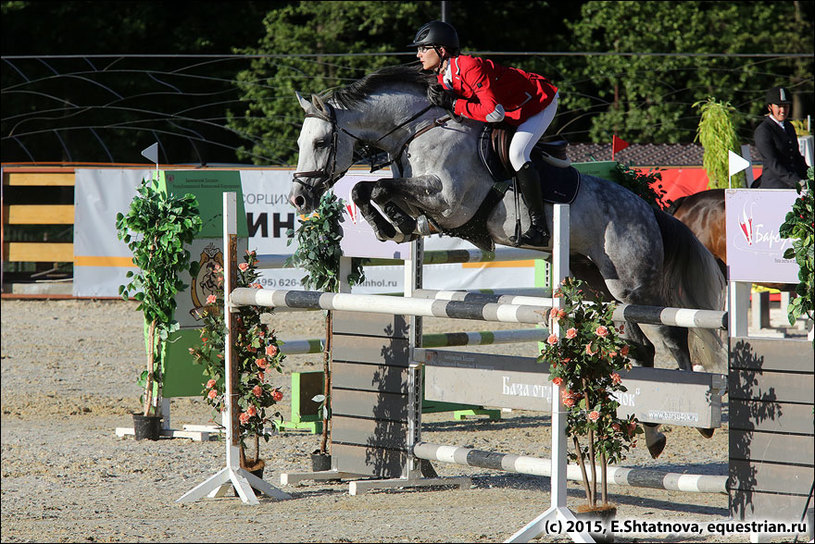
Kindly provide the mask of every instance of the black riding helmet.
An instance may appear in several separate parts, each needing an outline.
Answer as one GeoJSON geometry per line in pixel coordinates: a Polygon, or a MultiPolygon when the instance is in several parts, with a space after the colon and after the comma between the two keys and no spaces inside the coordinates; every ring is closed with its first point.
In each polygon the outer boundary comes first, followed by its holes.
{"type": "Polygon", "coordinates": [[[416,33],[413,43],[409,44],[408,47],[415,47],[424,46],[435,47],[442,46],[446,48],[449,54],[454,55],[458,53],[460,46],[457,32],[453,26],[442,21],[434,20],[423,25],[416,33]]]}

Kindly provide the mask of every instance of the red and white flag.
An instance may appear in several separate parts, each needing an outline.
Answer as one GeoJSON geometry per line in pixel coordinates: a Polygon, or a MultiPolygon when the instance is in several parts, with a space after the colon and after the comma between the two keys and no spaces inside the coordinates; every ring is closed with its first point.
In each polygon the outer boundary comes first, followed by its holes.
{"type": "Polygon", "coordinates": [[[620,151],[631,145],[615,135],[613,135],[612,140],[612,161],[614,159],[616,152],[620,151]]]}

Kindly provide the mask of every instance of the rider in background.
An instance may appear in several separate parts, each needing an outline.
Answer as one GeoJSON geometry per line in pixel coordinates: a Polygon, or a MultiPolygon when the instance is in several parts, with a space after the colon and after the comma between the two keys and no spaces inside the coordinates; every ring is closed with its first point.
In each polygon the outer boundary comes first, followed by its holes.
{"type": "Polygon", "coordinates": [[[517,128],[510,144],[509,154],[511,163],[516,172],[521,193],[530,212],[531,227],[522,234],[519,244],[540,247],[548,245],[550,235],[547,229],[539,175],[531,161],[531,151],[552,122],[557,109],[558,89],[541,75],[503,66],[490,60],[460,54],[459,37],[454,27],[442,21],[432,21],[420,27],[409,47],[418,47],[417,54],[423,69],[437,74],[438,80],[446,92],[431,94],[431,102],[458,115],[479,121],[493,123],[504,122],[517,128]]]}
{"type": "Polygon", "coordinates": [[[762,174],[750,187],[789,189],[795,188],[800,180],[806,178],[807,165],[799,149],[796,131],[792,125],[787,119],[791,110],[791,95],[785,87],[773,87],[767,91],[766,100],[768,114],[755,130],[754,135],[755,143],[762,158],[763,162],[762,174]]]}

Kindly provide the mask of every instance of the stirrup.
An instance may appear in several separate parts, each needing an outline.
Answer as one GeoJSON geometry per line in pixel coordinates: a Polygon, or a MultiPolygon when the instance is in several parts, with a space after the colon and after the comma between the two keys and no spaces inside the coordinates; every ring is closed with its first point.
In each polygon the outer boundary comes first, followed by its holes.
{"type": "Polygon", "coordinates": [[[521,235],[520,244],[518,245],[526,245],[534,247],[547,247],[551,239],[550,233],[543,227],[533,224],[528,230],[521,235]]]}

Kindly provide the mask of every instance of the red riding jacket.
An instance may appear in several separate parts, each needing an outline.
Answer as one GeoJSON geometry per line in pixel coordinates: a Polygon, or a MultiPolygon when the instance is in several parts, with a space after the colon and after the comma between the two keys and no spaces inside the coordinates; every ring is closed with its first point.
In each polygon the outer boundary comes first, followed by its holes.
{"type": "Polygon", "coordinates": [[[510,67],[505,67],[488,59],[463,55],[449,58],[449,64],[443,73],[438,76],[439,83],[460,97],[454,103],[454,113],[476,120],[487,122],[504,122],[517,127],[527,119],[543,110],[553,99],[558,89],[548,80],[542,76],[510,67]]]}

